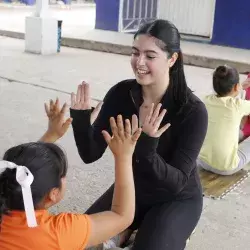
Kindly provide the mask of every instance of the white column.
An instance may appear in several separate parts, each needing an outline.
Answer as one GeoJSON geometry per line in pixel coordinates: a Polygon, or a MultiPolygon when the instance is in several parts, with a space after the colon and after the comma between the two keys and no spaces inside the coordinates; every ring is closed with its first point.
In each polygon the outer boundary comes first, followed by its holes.
{"type": "Polygon", "coordinates": [[[27,52],[45,55],[57,53],[58,35],[58,21],[50,16],[49,11],[49,0],[36,0],[36,7],[34,15],[26,18],[25,29],[25,51],[27,52]]]}
{"type": "Polygon", "coordinates": [[[36,5],[35,16],[38,17],[46,17],[44,16],[48,15],[49,5],[49,0],[36,0],[36,5]]]}

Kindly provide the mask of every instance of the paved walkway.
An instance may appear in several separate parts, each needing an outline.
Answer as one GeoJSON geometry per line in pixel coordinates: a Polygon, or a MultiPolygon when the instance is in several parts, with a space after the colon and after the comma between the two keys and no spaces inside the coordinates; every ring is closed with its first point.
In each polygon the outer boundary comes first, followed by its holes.
{"type": "MultiPolygon", "coordinates": [[[[96,30],[94,29],[95,23],[95,5],[83,5],[77,8],[73,7],[73,9],[51,8],[51,13],[55,18],[63,20],[63,25],[62,34],[63,38],[62,43],[66,46],[114,53],[127,55],[131,53],[131,46],[133,39],[133,35],[108,31],[96,30]]],[[[183,40],[181,45],[184,56],[184,61],[186,64],[210,68],[214,68],[219,65],[226,64],[236,67],[242,73],[250,72],[250,50],[246,50],[212,45],[203,43],[191,42],[183,40]]],[[[4,35],[16,38],[24,38],[25,24],[25,17],[32,14],[33,7],[23,8],[7,8],[6,5],[0,5],[0,35],[4,35]]]]}
{"type": "MultiPolygon", "coordinates": [[[[133,77],[133,73],[130,67],[130,56],[123,56],[111,53],[103,53],[95,51],[85,50],[69,49],[63,46],[60,54],[48,56],[43,56],[32,54],[24,53],[24,41],[22,40],[0,37],[0,77],[4,77],[15,81],[19,81],[34,85],[42,86],[64,92],[69,93],[83,80],[90,81],[95,99],[101,100],[109,88],[122,79],[133,77]],[[101,55],[99,60],[99,55],[101,55]]],[[[198,96],[203,96],[212,91],[211,79],[212,75],[212,70],[204,68],[191,67],[186,65],[185,68],[189,85],[195,91],[198,96]]],[[[246,77],[242,74],[241,78],[242,80],[246,77]]]]}
{"type": "MultiPolygon", "coordinates": [[[[93,99],[102,99],[109,88],[122,79],[133,77],[128,56],[67,48],[63,48],[60,54],[49,56],[42,56],[24,53],[24,41],[0,36],[0,115],[1,119],[0,148],[1,156],[8,147],[24,142],[37,140],[45,130],[47,123],[43,107],[45,101],[58,96],[62,102],[70,99],[69,93],[76,90],[77,84],[82,80],[87,80],[91,85],[93,99]]],[[[204,210],[195,234],[188,245],[187,250],[248,250],[250,243],[249,235],[250,231],[250,178],[238,188],[222,200],[204,199],[204,210]]],[[[109,151],[100,161],[87,165],[83,164],[77,152],[71,128],[67,134],[59,143],[67,153],[70,165],[67,183],[68,188],[65,200],[52,210],[57,212],[66,211],[73,211],[82,212],[113,182],[113,159],[109,151]]],[[[212,70],[204,68],[185,66],[188,84],[199,97],[212,92],[211,80],[212,70]]],[[[243,81],[245,76],[241,76],[243,81]]]]}
{"type": "MultiPolygon", "coordinates": [[[[89,31],[94,29],[95,23],[95,5],[91,4],[78,5],[78,8],[73,7],[72,6],[70,10],[68,7],[55,5],[50,7],[50,12],[51,16],[59,20],[63,20],[63,32],[66,34],[74,33],[80,30],[82,31],[89,31]]],[[[20,32],[25,33],[25,17],[33,15],[35,8],[34,6],[18,6],[14,5],[0,4],[0,30],[6,30],[20,32]]]]}

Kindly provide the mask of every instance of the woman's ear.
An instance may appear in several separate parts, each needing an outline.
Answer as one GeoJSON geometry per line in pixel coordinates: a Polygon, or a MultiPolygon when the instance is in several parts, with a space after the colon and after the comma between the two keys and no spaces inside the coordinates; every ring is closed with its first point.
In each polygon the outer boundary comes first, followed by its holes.
{"type": "Polygon", "coordinates": [[[172,56],[168,61],[169,66],[170,68],[173,67],[173,66],[178,58],[178,53],[175,52],[172,56]]]}

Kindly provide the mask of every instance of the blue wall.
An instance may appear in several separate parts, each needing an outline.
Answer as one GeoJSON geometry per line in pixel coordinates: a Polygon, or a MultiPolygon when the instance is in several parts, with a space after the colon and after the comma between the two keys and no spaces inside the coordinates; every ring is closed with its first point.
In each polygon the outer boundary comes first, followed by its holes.
{"type": "MultiPolygon", "coordinates": [[[[235,47],[241,48],[250,49],[250,0],[217,0],[216,5],[213,32],[211,43],[214,44],[235,47]]],[[[119,10],[120,0],[95,0],[96,4],[96,23],[95,28],[105,30],[118,31],[119,19],[119,10]]],[[[24,0],[27,1],[35,1],[33,0],[24,0]]]]}
{"type": "Polygon", "coordinates": [[[217,0],[216,3],[215,18],[214,23],[213,34],[211,43],[221,45],[236,47],[241,48],[250,49],[250,0],[217,0]]]}
{"type": "Polygon", "coordinates": [[[116,31],[118,31],[119,19],[119,10],[120,0],[95,0],[96,4],[96,23],[95,28],[98,29],[116,31]]]}

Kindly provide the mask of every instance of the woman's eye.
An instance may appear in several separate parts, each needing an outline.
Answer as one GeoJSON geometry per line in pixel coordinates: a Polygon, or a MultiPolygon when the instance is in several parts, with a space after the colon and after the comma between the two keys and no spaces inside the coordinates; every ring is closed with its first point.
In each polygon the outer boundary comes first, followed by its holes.
{"type": "Polygon", "coordinates": [[[147,55],[147,58],[150,59],[150,60],[155,58],[156,57],[152,56],[147,55]]]}

